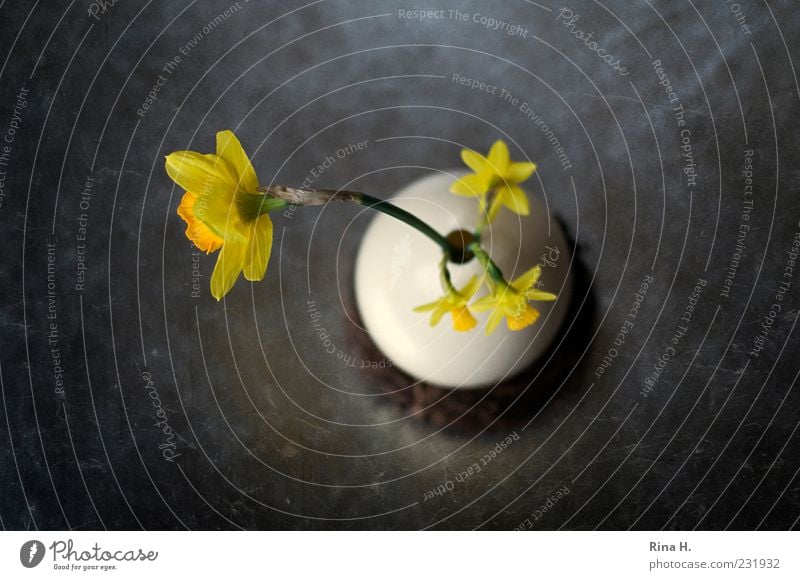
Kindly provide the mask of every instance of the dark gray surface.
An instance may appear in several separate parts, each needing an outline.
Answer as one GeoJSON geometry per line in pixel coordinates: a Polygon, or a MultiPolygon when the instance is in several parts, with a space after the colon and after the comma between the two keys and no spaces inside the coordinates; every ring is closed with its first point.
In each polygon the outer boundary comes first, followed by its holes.
{"type": "MultiPolygon", "coordinates": [[[[570,2],[576,23],[630,71],[622,77],[568,30],[552,2],[459,2],[458,9],[522,26],[527,38],[448,17],[420,22],[398,18],[398,9],[450,7],[419,2],[241,2],[233,14],[203,31],[230,2],[120,2],[93,19],[87,2],[1,5],[0,135],[7,136],[18,91],[29,90],[8,155],[0,216],[3,245],[0,372],[0,516],[3,528],[469,528],[797,528],[800,508],[796,323],[800,280],[796,271],[759,356],[752,344],[773,304],[799,226],[797,117],[800,92],[791,61],[800,62],[800,23],[794,2],[739,2],[750,33],[743,32],[728,2],[570,2]],[[512,143],[512,156],[534,158],[541,168],[528,190],[543,196],[576,245],[576,271],[582,283],[562,342],[542,374],[530,373],[519,387],[524,403],[513,406],[518,423],[504,423],[504,398],[492,429],[452,429],[444,417],[386,393],[391,373],[356,368],[327,353],[305,310],[313,299],[338,350],[357,359],[367,352],[350,321],[352,257],[368,219],[351,208],[307,209],[276,219],[276,245],[267,280],[256,285],[239,282],[223,304],[214,302],[206,287],[215,257],[200,256],[201,297],[192,297],[193,255],[175,211],[180,195],[163,172],[163,155],[177,149],[212,150],[214,131],[233,127],[252,156],[262,182],[297,184],[338,147],[367,140],[367,149],[337,161],[315,184],[360,189],[384,196],[425,172],[455,166],[461,145],[485,150],[499,136],[512,143]],[[645,379],[670,342],[698,277],[708,281],[690,324],[649,397],[641,396],[645,379]],[[721,294],[742,221],[744,151],[753,148],[753,209],[730,296],[721,294]],[[697,175],[695,187],[686,184],[680,129],[652,63],[659,59],[684,108],[697,175]],[[595,370],[614,343],[642,279],[654,276],[638,319],[609,370],[597,380],[595,370]],[[568,154],[571,168],[564,170],[547,135],[519,109],[523,101],[542,116],[568,154]],[[509,90],[518,103],[452,83],[454,73],[509,90]],[[149,112],[137,114],[163,67],[195,41],[165,80],[149,112]],[[153,404],[155,393],[176,436],[172,462],[158,448],[167,440],[153,404]],[[86,289],[77,290],[80,214],[86,214],[86,289]],[[459,476],[511,433],[520,437],[474,475],[459,476]],[[54,297],[48,297],[48,242],[54,244],[54,297]],[[55,387],[53,346],[63,367],[63,396],[55,387]],[[88,206],[80,204],[87,177],[94,179],[88,206]],[[442,485],[453,489],[426,501],[426,492],[442,485]],[[51,322],[57,324],[57,343],[48,340],[51,322]],[[548,502],[560,487],[569,494],[548,502]]],[[[470,414],[495,401],[491,393],[470,414]]]]}

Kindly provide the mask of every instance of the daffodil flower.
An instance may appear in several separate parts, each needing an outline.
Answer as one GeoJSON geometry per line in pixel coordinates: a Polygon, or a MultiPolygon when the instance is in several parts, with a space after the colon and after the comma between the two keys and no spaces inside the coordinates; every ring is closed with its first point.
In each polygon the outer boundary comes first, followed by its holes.
{"type": "Polygon", "coordinates": [[[267,211],[286,205],[284,201],[268,198],[258,191],[258,179],[248,157],[233,132],[227,130],[216,133],[216,154],[204,154],[193,151],[178,151],[166,156],[166,170],[171,179],[186,191],[176,212],[187,224],[186,235],[200,250],[209,253],[221,250],[211,277],[211,293],[219,301],[230,290],[242,272],[250,282],[264,279],[272,247],[273,225],[267,211]]]}
{"type": "Polygon", "coordinates": [[[528,179],[536,169],[536,164],[531,162],[510,162],[508,146],[501,140],[497,140],[492,146],[487,157],[468,149],[462,150],[461,155],[463,161],[473,172],[453,182],[449,191],[461,195],[479,197],[482,211],[486,211],[487,193],[494,192],[488,210],[488,221],[493,221],[502,205],[520,215],[528,215],[530,210],[526,194],[518,184],[528,179]]]}
{"type": "Polygon", "coordinates": [[[475,275],[461,290],[457,290],[451,286],[444,296],[433,302],[415,308],[415,312],[432,312],[429,325],[436,326],[444,315],[449,312],[452,318],[453,326],[456,331],[468,331],[475,327],[477,322],[467,306],[469,301],[480,286],[480,279],[475,275]]]}
{"type": "Polygon", "coordinates": [[[509,330],[519,331],[536,322],[540,314],[538,310],[529,304],[529,301],[552,301],[558,298],[555,294],[538,290],[536,286],[542,273],[541,267],[537,265],[510,283],[496,281],[492,293],[476,301],[471,307],[477,312],[491,310],[485,331],[487,335],[493,332],[505,316],[509,330]]]}

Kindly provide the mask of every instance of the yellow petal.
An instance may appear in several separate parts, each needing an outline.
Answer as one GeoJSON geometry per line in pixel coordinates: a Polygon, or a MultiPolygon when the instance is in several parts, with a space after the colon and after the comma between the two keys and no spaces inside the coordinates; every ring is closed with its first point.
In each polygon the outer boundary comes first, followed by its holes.
{"type": "Polygon", "coordinates": [[[541,266],[537,265],[510,283],[515,289],[524,295],[527,300],[542,301],[552,301],[556,300],[558,296],[552,293],[539,290],[536,286],[540,279],[542,272],[541,266]]]}
{"type": "Polygon", "coordinates": [[[508,148],[504,141],[498,139],[492,146],[488,155],[488,159],[490,166],[495,173],[504,174],[508,168],[510,160],[508,148]]]}
{"type": "Polygon", "coordinates": [[[547,302],[556,300],[558,297],[556,294],[537,290],[533,290],[533,291],[526,293],[526,297],[530,300],[537,301],[543,301],[547,302]]]}
{"type": "Polygon", "coordinates": [[[516,162],[510,164],[504,175],[507,181],[514,183],[520,183],[528,179],[536,169],[537,165],[531,162],[516,162]]]}
{"type": "Polygon", "coordinates": [[[461,157],[464,163],[477,174],[485,174],[491,172],[491,167],[487,159],[482,155],[474,151],[467,149],[463,149],[461,152],[461,157]]]}
{"type": "Polygon", "coordinates": [[[467,299],[471,298],[479,288],[482,281],[478,276],[473,276],[470,280],[459,292],[460,295],[467,299]]]}
{"type": "Polygon", "coordinates": [[[265,275],[271,252],[273,241],[273,225],[269,215],[265,214],[258,217],[252,224],[252,230],[246,256],[246,261],[243,269],[244,277],[250,281],[258,281],[263,279],[265,275]]]}
{"type": "Polygon", "coordinates": [[[239,189],[249,193],[255,193],[258,187],[258,179],[251,163],[246,153],[234,133],[228,129],[224,131],[219,131],[216,135],[216,149],[217,155],[229,163],[234,170],[238,179],[239,189]]]}
{"type": "Polygon", "coordinates": [[[541,266],[537,265],[526,272],[511,282],[512,287],[513,287],[520,292],[525,293],[535,289],[535,286],[538,282],[541,276],[542,272],[541,266]]]}
{"type": "Polygon", "coordinates": [[[249,239],[249,233],[250,224],[244,223],[232,198],[220,195],[206,194],[199,196],[194,208],[195,215],[217,235],[227,242],[231,241],[246,245],[249,239]]]}
{"type": "Polygon", "coordinates": [[[211,278],[211,293],[217,300],[221,300],[230,290],[238,278],[243,268],[246,257],[247,245],[242,243],[226,242],[223,246],[221,250],[211,278]]]}
{"type": "Polygon", "coordinates": [[[472,315],[467,307],[458,307],[460,308],[451,309],[450,313],[453,320],[453,326],[455,330],[460,332],[469,331],[477,325],[477,321],[472,315]]]}
{"type": "Polygon", "coordinates": [[[515,213],[524,216],[529,215],[529,202],[526,194],[519,186],[512,184],[504,184],[498,188],[498,197],[507,208],[515,213]]]}
{"type": "Polygon", "coordinates": [[[490,315],[485,329],[485,334],[488,335],[492,334],[500,322],[503,318],[503,313],[500,308],[496,308],[490,315]]]}
{"type": "Polygon", "coordinates": [[[488,310],[493,309],[497,306],[498,301],[496,295],[490,294],[479,299],[472,304],[471,308],[476,311],[481,312],[488,310]]]}
{"type": "Polygon", "coordinates": [[[430,320],[430,326],[436,326],[440,321],[443,316],[447,311],[446,307],[440,302],[437,306],[433,311],[430,320]]]}
{"type": "Polygon", "coordinates": [[[223,193],[231,197],[236,191],[236,180],[231,166],[224,160],[215,155],[206,155],[192,151],[177,151],[166,156],[165,167],[170,178],[186,191],[191,191],[198,195],[213,193],[223,193]]]}
{"type": "Polygon", "coordinates": [[[413,311],[418,312],[427,312],[433,310],[439,305],[440,301],[436,301],[434,302],[428,303],[414,308],[413,311]]]}
{"type": "Polygon", "coordinates": [[[487,215],[489,223],[493,222],[499,212],[500,208],[502,207],[503,203],[502,197],[497,193],[493,198],[490,204],[487,215]]]}
{"type": "Polygon", "coordinates": [[[540,314],[538,310],[527,305],[518,316],[507,317],[507,325],[509,330],[516,331],[521,330],[534,323],[539,318],[540,314]]]}
{"type": "Polygon", "coordinates": [[[488,184],[485,178],[477,174],[469,174],[451,183],[450,192],[461,195],[470,196],[481,196],[485,194],[488,188],[488,184]]]}

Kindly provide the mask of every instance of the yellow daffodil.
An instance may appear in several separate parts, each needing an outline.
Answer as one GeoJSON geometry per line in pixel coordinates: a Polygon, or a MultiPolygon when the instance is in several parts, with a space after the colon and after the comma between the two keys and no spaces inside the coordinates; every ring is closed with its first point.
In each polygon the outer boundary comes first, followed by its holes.
{"type": "Polygon", "coordinates": [[[536,266],[515,280],[510,283],[496,283],[492,293],[476,301],[471,307],[476,311],[492,310],[485,331],[487,335],[493,332],[504,316],[506,319],[509,330],[518,331],[536,322],[540,314],[538,310],[530,305],[528,301],[553,301],[558,297],[554,294],[538,290],[536,286],[542,273],[540,266],[536,266]]]}
{"type": "Polygon", "coordinates": [[[461,195],[478,197],[482,204],[482,211],[484,211],[488,192],[494,192],[488,211],[488,219],[492,222],[502,205],[520,215],[528,215],[530,210],[526,193],[517,185],[528,179],[536,169],[536,164],[531,162],[511,162],[507,145],[501,140],[497,140],[492,146],[487,157],[466,148],[461,153],[462,160],[473,172],[453,182],[449,191],[461,195]]]}
{"type": "Polygon", "coordinates": [[[178,208],[178,214],[187,224],[186,235],[199,249],[207,253],[221,250],[211,278],[211,293],[219,301],[230,290],[242,272],[247,280],[256,281],[264,278],[272,247],[273,224],[264,209],[268,207],[264,195],[258,191],[258,179],[249,159],[235,135],[227,130],[216,134],[216,154],[204,154],[192,151],[178,151],[166,156],[166,170],[171,179],[186,191],[178,208]]]}
{"type": "Polygon", "coordinates": [[[449,312],[452,318],[453,326],[456,331],[468,331],[475,327],[477,322],[466,305],[480,286],[480,281],[476,275],[460,290],[451,287],[449,291],[441,298],[433,302],[415,308],[415,312],[432,312],[430,320],[431,327],[437,325],[443,316],[449,312]]]}

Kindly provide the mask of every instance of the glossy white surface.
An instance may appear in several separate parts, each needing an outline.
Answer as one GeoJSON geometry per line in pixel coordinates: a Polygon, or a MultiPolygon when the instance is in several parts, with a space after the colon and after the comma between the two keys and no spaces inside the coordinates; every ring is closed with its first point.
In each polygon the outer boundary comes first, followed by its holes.
{"type": "MultiPolygon", "coordinates": [[[[508,331],[504,320],[490,337],[483,333],[488,313],[474,313],[479,325],[470,332],[455,332],[448,314],[436,327],[429,326],[429,314],[413,312],[414,307],[433,301],[442,295],[438,270],[442,252],[435,243],[408,226],[388,216],[377,214],[367,230],[358,255],[355,272],[356,298],[363,323],[376,344],[393,364],[420,380],[448,388],[474,388],[490,386],[508,378],[527,367],[545,352],[556,336],[566,314],[571,291],[570,252],[558,222],[549,219],[543,201],[529,195],[532,214],[523,218],[504,209],[483,237],[485,247],[508,279],[513,279],[538,263],[543,269],[541,289],[559,294],[559,299],[553,303],[538,302],[533,304],[542,312],[539,321],[519,332],[508,331]]],[[[425,176],[412,183],[392,198],[392,202],[422,219],[443,235],[462,228],[472,231],[478,220],[477,200],[449,194],[449,185],[463,170],[425,176]]],[[[476,259],[467,264],[450,266],[453,283],[458,289],[482,269],[476,259]]],[[[476,298],[488,293],[485,286],[476,294],[476,298]]]]}

